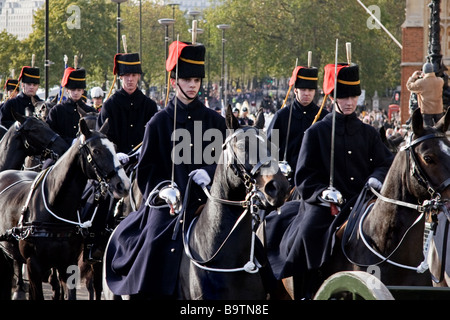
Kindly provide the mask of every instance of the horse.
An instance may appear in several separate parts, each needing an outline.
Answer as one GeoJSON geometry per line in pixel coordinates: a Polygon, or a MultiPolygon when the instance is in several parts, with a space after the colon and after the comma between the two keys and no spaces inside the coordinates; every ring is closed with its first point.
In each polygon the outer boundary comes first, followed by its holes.
{"type": "MultiPolygon", "coordinates": [[[[0,260],[0,269],[5,269],[6,257],[26,262],[30,285],[30,298],[34,300],[43,300],[42,279],[51,268],[57,268],[60,278],[61,286],[64,290],[63,298],[76,299],[76,287],[68,285],[68,272],[77,266],[77,261],[82,249],[82,230],[90,226],[94,217],[84,222],[80,221],[78,212],[82,193],[89,179],[98,179],[106,192],[110,192],[115,198],[122,198],[130,189],[130,182],[119,162],[113,145],[102,132],[107,131],[107,123],[98,131],[90,131],[85,121],[81,119],[79,123],[81,135],[69,149],[54,165],[39,173],[32,171],[7,170],[0,173],[0,205],[3,209],[0,218],[0,245],[1,249],[0,260]]],[[[5,287],[1,288],[1,298],[10,299],[10,287],[4,285],[11,282],[11,272],[0,275],[8,280],[0,282],[5,287]]]]}
{"type": "Polygon", "coordinates": [[[58,101],[58,95],[56,95],[52,100],[42,101],[38,101],[33,97],[31,98],[33,106],[34,106],[34,110],[28,110],[28,112],[30,112],[38,118],[44,121],[46,121],[47,117],[49,113],[50,109],[56,105],[58,101]]]}
{"type": "Polygon", "coordinates": [[[12,110],[13,117],[17,122],[11,126],[0,141],[0,150],[3,150],[0,154],[0,172],[9,169],[14,169],[18,170],[22,167],[27,156],[40,156],[44,158],[51,158],[56,159],[64,153],[69,147],[65,141],[57,134],[43,121],[33,116],[24,116],[12,110]]]}
{"type": "MultiPolygon", "coordinates": [[[[0,171],[11,169],[20,170],[24,165],[27,158],[38,156],[46,158],[50,157],[56,159],[66,151],[69,147],[65,141],[58,135],[43,121],[38,119],[33,116],[24,116],[12,110],[12,115],[17,122],[7,130],[0,142],[0,149],[4,151],[0,155],[0,171]]],[[[15,262],[14,267],[18,277],[14,294],[14,299],[20,299],[25,296],[24,285],[21,264],[15,262]]]]}
{"type": "MultiPolygon", "coordinates": [[[[355,209],[351,212],[348,220],[340,226],[339,230],[335,235],[336,242],[329,260],[321,269],[321,281],[339,271],[361,271],[376,272],[382,282],[387,285],[431,286],[431,280],[423,250],[425,222],[427,214],[433,216],[447,207],[450,196],[450,143],[445,135],[450,123],[450,111],[433,127],[424,126],[420,110],[416,110],[412,116],[412,131],[405,140],[405,143],[396,155],[386,177],[380,193],[372,189],[375,199],[369,207],[355,204],[355,209]]],[[[293,278],[288,278],[283,281],[289,293],[293,293],[293,278]]],[[[367,199],[372,197],[367,189],[367,199]]],[[[363,189],[361,199],[365,198],[363,189]]]]}
{"type": "Polygon", "coordinates": [[[183,234],[185,253],[182,258],[179,274],[179,299],[266,299],[267,295],[266,285],[269,281],[263,274],[260,263],[264,263],[265,257],[257,249],[256,229],[262,220],[258,213],[259,208],[267,209],[280,207],[288,197],[289,183],[278,167],[278,162],[271,156],[278,153],[276,148],[271,149],[272,145],[264,134],[264,116],[262,112],[259,113],[254,127],[241,127],[232,113],[231,107],[228,107],[226,115],[227,127],[235,132],[224,141],[221,157],[216,169],[211,189],[207,192],[208,200],[198,217],[188,226],[183,225],[183,234]]]}

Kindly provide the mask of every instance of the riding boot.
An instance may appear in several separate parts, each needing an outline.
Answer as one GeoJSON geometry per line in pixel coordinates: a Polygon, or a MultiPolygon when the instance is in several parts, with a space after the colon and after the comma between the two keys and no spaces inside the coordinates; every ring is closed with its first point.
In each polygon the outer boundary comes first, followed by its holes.
{"type": "Polygon", "coordinates": [[[301,273],[297,273],[299,274],[293,276],[294,292],[294,300],[312,300],[315,294],[320,286],[320,274],[318,269],[314,269],[301,273]]]}

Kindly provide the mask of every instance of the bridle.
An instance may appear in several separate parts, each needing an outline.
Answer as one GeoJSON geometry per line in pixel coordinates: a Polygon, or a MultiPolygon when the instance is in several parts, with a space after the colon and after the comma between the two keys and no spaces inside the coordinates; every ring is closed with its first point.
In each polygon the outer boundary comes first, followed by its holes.
{"type": "Polygon", "coordinates": [[[99,166],[88,145],[88,143],[94,140],[104,138],[101,136],[93,136],[83,141],[80,137],[79,151],[83,159],[82,164],[82,168],[86,175],[88,175],[88,171],[87,168],[90,167],[94,170],[96,180],[100,183],[102,191],[102,195],[105,196],[108,189],[108,185],[107,183],[112,177],[116,175],[119,170],[123,168],[122,164],[116,167],[108,172],[99,166]]]}
{"type": "Polygon", "coordinates": [[[43,145],[38,145],[36,146],[34,142],[30,142],[30,140],[25,133],[25,124],[33,118],[28,118],[21,124],[17,121],[15,127],[17,132],[20,136],[24,146],[27,151],[27,154],[32,155],[40,154],[41,158],[45,159],[49,159],[56,160],[61,156],[54,152],[51,148],[56,140],[60,137],[59,134],[55,133],[54,134],[47,144],[43,145]]]}
{"type": "MultiPolygon", "coordinates": [[[[425,188],[430,195],[431,199],[425,200],[419,205],[393,199],[383,196],[370,186],[371,191],[382,201],[416,210],[420,213],[411,226],[406,230],[399,243],[389,255],[385,257],[371,247],[365,237],[362,226],[365,218],[370,211],[370,206],[366,209],[359,222],[359,229],[360,237],[366,247],[374,254],[382,260],[380,262],[370,265],[376,265],[386,262],[398,267],[422,273],[428,270],[428,261],[427,263],[429,245],[433,232],[430,232],[425,243],[424,260],[417,266],[411,266],[400,264],[389,259],[400,247],[409,231],[417,224],[421,221],[426,214],[430,214],[434,223],[437,223],[437,214],[442,211],[450,221],[450,215],[445,204],[449,201],[442,198],[440,193],[450,185],[450,178],[448,178],[436,187],[432,185],[428,176],[420,166],[414,147],[427,140],[432,139],[446,139],[445,133],[432,133],[412,140],[412,133],[409,137],[409,140],[406,145],[402,146],[400,150],[406,152],[407,165],[409,166],[410,176],[415,178],[421,186],[425,188]]],[[[351,263],[361,266],[368,266],[351,261],[344,252],[351,263]]]]}
{"type": "MultiPolygon", "coordinates": [[[[28,212],[30,202],[33,194],[40,184],[41,188],[41,193],[44,207],[46,211],[58,220],[68,224],[74,225],[78,228],[85,229],[91,227],[97,211],[97,207],[89,221],[81,222],[80,212],[77,210],[78,221],[74,221],[63,218],[51,210],[47,202],[47,198],[45,192],[45,183],[48,175],[59,162],[57,163],[38,174],[32,183],[24,205],[21,211],[21,216],[17,225],[6,232],[6,236],[12,236],[17,240],[23,240],[31,236],[48,236],[50,227],[60,228],[54,224],[48,224],[49,226],[39,222],[24,223],[24,215],[28,212]]],[[[78,147],[79,152],[84,160],[81,163],[82,169],[84,173],[89,179],[89,174],[88,167],[91,167],[95,173],[96,179],[100,182],[102,194],[106,194],[109,189],[108,182],[123,166],[114,167],[111,171],[107,172],[98,165],[89,147],[89,143],[97,139],[102,139],[102,136],[93,136],[83,141],[80,138],[80,144],[78,147]]],[[[24,180],[19,180],[1,191],[0,194],[4,192],[24,180]]]]}
{"type": "MultiPolygon", "coordinates": [[[[194,218],[188,228],[186,233],[184,229],[185,224],[183,223],[183,241],[185,252],[192,263],[199,268],[207,271],[220,272],[235,272],[244,271],[248,273],[257,273],[261,267],[255,256],[255,252],[256,230],[261,222],[261,218],[257,211],[263,206],[263,199],[264,195],[256,188],[256,177],[259,173],[262,167],[272,161],[276,161],[272,157],[268,156],[258,161],[256,165],[249,169],[240,160],[229,143],[245,130],[238,129],[232,134],[228,136],[222,146],[223,152],[229,152],[231,156],[228,166],[233,172],[237,176],[243,181],[246,189],[246,195],[244,200],[240,201],[233,201],[212,196],[206,186],[201,186],[209,200],[226,205],[239,206],[246,209],[238,218],[228,234],[216,251],[210,258],[202,260],[196,259],[191,252],[189,244],[190,235],[198,216],[194,218]],[[249,260],[242,267],[232,268],[216,268],[205,266],[209,263],[216,257],[240,223],[249,212],[252,217],[252,229],[251,246],[249,260]]],[[[185,215],[187,206],[183,205],[183,222],[186,221],[185,215]]],[[[189,178],[187,193],[191,182],[189,178]]]]}

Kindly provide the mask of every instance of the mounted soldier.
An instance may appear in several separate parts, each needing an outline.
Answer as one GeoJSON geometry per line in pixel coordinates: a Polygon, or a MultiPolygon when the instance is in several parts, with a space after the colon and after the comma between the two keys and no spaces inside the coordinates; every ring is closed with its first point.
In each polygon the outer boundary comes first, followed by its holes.
{"type": "MultiPolygon", "coordinates": [[[[286,162],[290,167],[287,178],[291,178],[296,168],[298,156],[305,131],[310,127],[319,111],[319,107],[313,101],[316,93],[318,80],[318,69],[314,67],[309,67],[297,66],[293,71],[289,84],[290,86],[294,86],[294,91],[295,99],[289,108],[282,108],[276,112],[267,130],[268,137],[271,141],[277,129],[279,144],[279,159],[286,162]]],[[[319,114],[319,120],[329,113],[325,110],[319,114]]],[[[295,183],[290,179],[292,188],[295,183]]]]}
{"type": "Polygon", "coordinates": [[[24,66],[21,71],[18,81],[22,81],[22,92],[15,97],[7,100],[3,105],[0,110],[0,124],[7,128],[9,128],[15,121],[10,110],[13,109],[20,114],[25,115],[26,109],[34,110],[34,107],[32,99],[36,101],[42,101],[36,94],[39,87],[40,81],[40,73],[39,68],[35,67],[24,66]]]}
{"type": "MultiPolygon", "coordinates": [[[[142,142],[146,124],[158,110],[155,102],[143,94],[138,85],[142,72],[140,59],[138,53],[119,53],[115,55],[113,72],[115,77],[119,76],[122,81],[122,89],[118,90],[104,102],[97,119],[97,128],[101,128],[106,121],[109,123],[105,132],[109,139],[116,145],[118,158],[125,165],[127,173],[134,168],[136,161],[130,161],[128,153],[135,151],[142,142]]],[[[95,211],[96,216],[89,233],[90,237],[86,239],[86,257],[89,262],[101,262],[104,242],[110,234],[107,230],[114,228],[116,223],[113,216],[117,200],[108,195],[97,181],[90,181],[83,196],[85,203],[82,214],[83,217],[91,217],[95,211]]]]}
{"type": "Polygon", "coordinates": [[[16,97],[19,93],[19,80],[15,79],[7,79],[4,86],[4,90],[6,93],[5,102],[10,99],[12,99],[16,97]]]}
{"type": "MultiPolygon", "coordinates": [[[[321,282],[319,269],[329,260],[331,252],[331,240],[334,230],[345,221],[357,197],[366,183],[379,190],[394,157],[383,143],[378,132],[372,127],[359,120],[355,113],[358,97],[361,93],[358,64],[330,64],[325,67],[324,84],[324,93],[333,96],[334,110],[305,132],[299,156],[295,176],[295,184],[301,198],[298,204],[298,211],[291,219],[286,230],[277,230],[284,235],[279,237],[275,232],[267,236],[280,241],[278,252],[269,252],[269,257],[276,277],[280,279],[293,276],[294,280],[294,294],[296,299],[311,298],[321,282]]],[[[272,217],[267,223],[280,223],[271,213],[272,217]]]]}
{"type": "MultiPolygon", "coordinates": [[[[217,129],[223,140],[226,130],[225,119],[215,111],[206,107],[199,99],[198,95],[205,72],[205,46],[198,44],[176,41],[169,46],[169,56],[166,62],[166,69],[170,74],[171,86],[176,89],[176,94],[164,109],[157,113],[147,124],[141,153],[137,169],[137,181],[143,196],[143,201],[138,211],[130,214],[121,222],[112,236],[106,254],[106,274],[107,284],[114,293],[120,295],[134,295],[138,298],[173,299],[177,296],[178,273],[183,252],[183,243],[179,228],[181,214],[177,218],[182,195],[190,200],[186,202],[186,216],[190,218],[200,205],[206,202],[206,196],[197,184],[209,184],[215,172],[216,163],[209,164],[203,156],[210,142],[202,141],[203,134],[209,129],[217,129]],[[172,134],[182,131],[189,134],[191,141],[185,146],[191,150],[187,160],[179,162],[180,155],[173,150],[175,146],[172,134]],[[189,175],[194,182],[187,192],[189,175]],[[176,198],[174,202],[169,201],[168,193],[176,198]]],[[[217,157],[221,151],[217,150],[217,157]]]]}
{"type": "Polygon", "coordinates": [[[79,108],[86,112],[95,112],[95,109],[85,104],[82,99],[82,95],[86,86],[86,72],[84,68],[76,69],[68,66],[65,70],[61,85],[65,89],[68,91],[68,98],[61,103],[56,105],[52,108],[50,110],[46,121],[53,130],[57,133],[71,146],[73,140],[76,138],[79,131],[79,125],[80,115],[77,108],[79,108]]]}

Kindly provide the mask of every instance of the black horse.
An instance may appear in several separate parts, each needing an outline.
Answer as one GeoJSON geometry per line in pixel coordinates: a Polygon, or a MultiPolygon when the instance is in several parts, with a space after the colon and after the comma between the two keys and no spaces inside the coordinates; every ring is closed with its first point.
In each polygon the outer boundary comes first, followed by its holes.
{"type": "Polygon", "coordinates": [[[179,298],[184,299],[265,299],[267,295],[266,285],[261,266],[265,260],[256,233],[256,229],[261,221],[260,209],[276,208],[282,205],[288,196],[289,183],[278,167],[278,161],[271,156],[278,153],[263,133],[264,117],[261,111],[258,116],[255,127],[241,127],[233,115],[230,107],[228,107],[226,118],[227,127],[235,131],[225,141],[222,154],[216,170],[208,201],[198,217],[191,225],[183,227],[183,233],[186,255],[183,255],[179,276],[179,298]]]}
{"type": "Polygon", "coordinates": [[[0,150],[3,150],[0,154],[0,171],[11,169],[21,169],[24,163],[26,156],[39,156],[43,158],[52,158],[56,159],[64,153],[69,147],[65,141],[57,134],[43,121],[33,116],[24,116],[12,110],[13,117],[17,122],[11,126],[0,141],[0,150]]]}
{"type": "MultiPolygon", "coordinates": [[[[412,116],[412,131],[397,154],[386,177],[380,194],[375,194],[376,201],[368,207],[361,205],[351,213],[349,219],[336,234],[337,243],[331,258],[321,270],[322,280],[336,272],[352,270],[377,272],[377,276],[386,285],[431,285],[431,277],[426,265],[423,249],[425,223],[427,215],[433,216],[445,209],[450,198],[450,143],[445,134],[450,124],[450,111],[433,127],[424,126],[420,110],[416,110],[412,116]]],[[[289,291],[293,292],[291,277],[284,282],[289,291]]],[[[371,190],[367,190],[366,197],[360,197],[370,199],[371,190]]]]}
{"type": "MultiPolygon", "coordinates": [[[[98,132],[89,130],[84,120],[80,120],[80,137],[64,155],[51,167],[41,172],[9,170],[0,173],[0,204],[3,209],[0,216],[0,246],[2,250],[0,257],[0,270],[8,270],[6,256],[26,262],[30,283],[30,299],[43,300],[42,281],[52,267],[57,269],[65,296],[71,299],[76,299],[76,287],[67,286],[69,267],[76,266],[82,247],[82,238],[80,230],[89,226],[90,221],[80,222],[78,211],[82,194],[88,179],[98,179],[114,197],[120,198],[128,192],[130,183],[116,156],[113,145],[102,132],[104,127],[98,132]]],[[[6,272],[1,274],[1,298],[7,299],[10,294],[11,273],[6,272]]]]}

